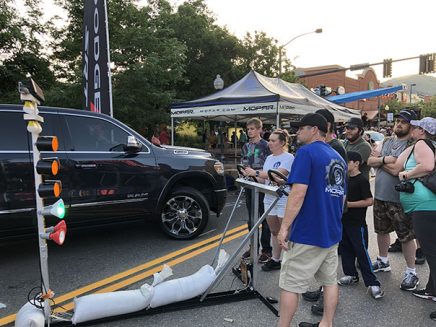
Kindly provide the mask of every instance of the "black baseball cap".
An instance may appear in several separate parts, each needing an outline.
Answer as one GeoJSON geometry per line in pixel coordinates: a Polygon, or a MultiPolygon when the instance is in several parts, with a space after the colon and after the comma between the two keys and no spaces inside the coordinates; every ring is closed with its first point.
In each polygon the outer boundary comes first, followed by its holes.
{"type": "Polygon", "coordinates": [[[335,121],[334,116],[329,110],[325,109],[320,109],[315,112],[316,113],[322,115],[327,121],[333,125],[334,125],[335,121]]]}
{"type": "Polygon", "coordinates": [[[350,161],[362,163],[363,160],[361,155],[360,154],[360,153],[353,151],[348,151],[347,154],[348,161],[350,161]]]}
{"type": "Polygon", "coordinates": [[[327,120],[321,115],[317,113],[308,113],[302,117],[301,121],[297,122],[293,122],[292,125],[299,127],[304,126],[314,126],[318,127],[318,129],[326,133],[327,133],[327,120]]]}
{"type": "Polygon", "coordinates": [[[363,129],[363,122],[361,118],[353,117],[349,119],[349,120],[345,125],[346,127],[353,128],[358,128],[363,129]]]}
{"type": "Polygon", "coordinates": [[[402,118],[409,123],[410,123],[411,120],[418,120],[418,116],[416,112],[414,110],[408,109],[403,109],[396,115],[394,116],[397,118],[402,118]]]}

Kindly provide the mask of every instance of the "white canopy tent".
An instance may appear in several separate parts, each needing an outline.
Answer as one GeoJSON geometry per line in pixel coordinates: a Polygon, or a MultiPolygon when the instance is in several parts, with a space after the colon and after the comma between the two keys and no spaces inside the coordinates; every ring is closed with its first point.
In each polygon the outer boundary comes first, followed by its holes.
{"type": "Polygon", "coordinates": [[[330,110],[338,122],[345,121],[352,117],[360,117],[360,111],[347,108],[329,101],[315,94],[301,84],[287,82],[278,78],[272,78],[264,76],[254,71],[250,71],[247,75],[237,82],[226,88],[203,98],[171,105],[171,118],[172,128],[174,132],[174,119],[189,119],[234,122],[244,122],[253,117],[258,117],[265,123],[274,124],[278,126],[290,121],[299,121],[303,115],[321,109],[326,109],[330,110]]]}

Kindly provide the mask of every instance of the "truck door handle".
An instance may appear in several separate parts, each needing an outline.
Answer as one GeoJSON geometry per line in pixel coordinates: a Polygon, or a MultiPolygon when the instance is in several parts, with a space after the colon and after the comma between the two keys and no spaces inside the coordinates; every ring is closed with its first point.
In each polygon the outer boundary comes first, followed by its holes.
{"type": "Polygon", "coordinates": [[[95,164],[75,164],[76,169],[77,168],[84,169],[93,169],[97,168],[97,165],[95,164]]]}

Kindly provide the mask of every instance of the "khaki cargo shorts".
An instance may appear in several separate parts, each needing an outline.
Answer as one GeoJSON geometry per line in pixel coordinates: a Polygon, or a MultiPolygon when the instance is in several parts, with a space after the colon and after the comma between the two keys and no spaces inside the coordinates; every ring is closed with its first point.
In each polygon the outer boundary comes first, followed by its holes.
{"type": "Polygon", "coordinates": [[[289,249],[283,253],[283,257],[279,283],[280,288],[286,291],[296,293],[305,293],[308,289],[313,276],[321,285],[336,285],[337,281],[338,253],[337,254],[338,243],[328,248],[322,248],[314,246],[289,242],[289,249]]]}
{"type": "Polygon", "coordinates": [[[374,199],[373,213],[374,221],[374,229],[377,234],[388,234],[391,232],[395,231],[397,235],[400,242],[403,243],[413,240],[415,237],[413,229],[412,220],[410,215],[405,214],[403,208],[400,203],[389,202],[380,200],[374,199]]]}

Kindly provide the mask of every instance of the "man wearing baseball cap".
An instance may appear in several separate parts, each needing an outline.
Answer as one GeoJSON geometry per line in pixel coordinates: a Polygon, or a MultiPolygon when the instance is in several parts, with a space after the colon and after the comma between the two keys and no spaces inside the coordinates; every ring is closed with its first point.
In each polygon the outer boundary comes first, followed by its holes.
{"type": "Polygon", "coordinates": [[[372,150],[370,144],[362,138],[364,132],[363,123],[362,119],[357,117],[351,117],[345,125],[345,131],[346,139],[344,145],[346,152],[352,151],[357,152],[361,155],[362,159],[361,165],[359,169],[364,177],[366,177],[369,181],[369,174],[370,168],[367,164],[368,160],[372,150]]]}
{"type": "Polygon", "coordinates": [[[328,126],[328,130],[326,134],[326,141],[332,148],[338,152],[345,161],[345,162],[349,162],[348,161],[345,149],[342,143],[342,142],[335,138],[333,138],[332,134],[334,133],[335,123],[334,115],[327,109],[321,109],[316,111],[316,113],[321,115],[327,120],[328,126]]]}
{"type": "Polygon", "coordinates": [[[415,289],[419,281],[416,273],[415,264],[416,246],[411,217],[405,214],[401,204],[399,192],[395,191],[395,185],[400,182],[398,175],[394,168],[396,159],[410,144],[412,129],[410,122],[418,117],[412,109],[403,109],[396,117],[394,128],[394,136],[385,138],[384,140],[372,154],[368,160],[368,164],[373,167],[378,168],[375,180],[375,187],[373,211],[374,223],[374,229],[377,234],[377,240],[379,251],[377,259],[373,264],[373,268],[374,272],[386,272],[391,270],[388,258],[388,252],[390,241],[390,233],[395,231],[402,246],[402,250],[406,265],[405,275],[401,283],[401,290],[411,291],[415,289]]]}
{"type": "MultiPolygon", "coordinates": [[[[325,302],[325,311],[320,325],[331,326],[338,301],[337,273],[338,261],[337,247],[342,235],[342,225],[341,220],[346,190],[346,164],[342,157],[325,142],[328,125],[324,117],[316,113],[311,113],[306,115],[296,124],[299,128],[297,134],[298,141],[303,145],[298,150],[288,178],[288,184],[292,185],[281,227],[277,237],[280,247],[284,250],[279,285],[281,290],[280,299],[280,318],[278,326],[282,327],[289,326],[297,309],[299,295],[306,292],[313,276],[324,286],[325,302]]],[[[306,326],[318,326],[318,323],[300,323],[306,326]]]]}

